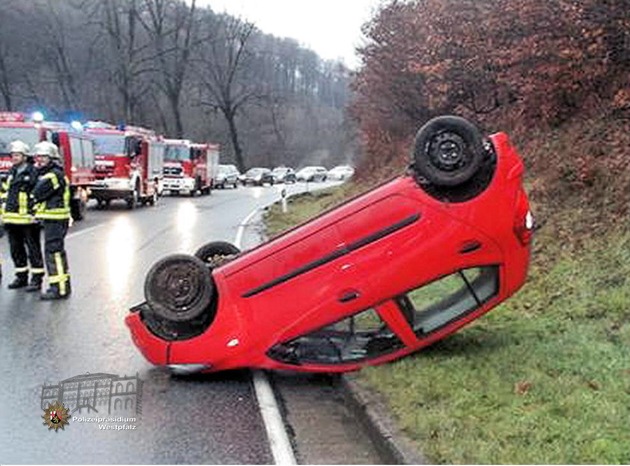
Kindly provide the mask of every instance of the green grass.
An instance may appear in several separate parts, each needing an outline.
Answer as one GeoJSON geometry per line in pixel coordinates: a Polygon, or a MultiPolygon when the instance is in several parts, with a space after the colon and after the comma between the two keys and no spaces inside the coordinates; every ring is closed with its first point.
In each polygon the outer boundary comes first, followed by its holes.
{"type": "MultiPolygon", "coordinates": [[[[458,333],[418,353],[393,363],[364,369],[356,375],[358,381],[382,394],[402,430],[417,443],[419,449],[433,463],[501,463],[505,464],[630,463],[630,234],[626,231],[609,231],[605,234],[567,241],[567,234],[576,220],[574,211],[551,215],[536,236],[533,259],[528,282],[517,295],[458,333]]],[[[332,192],[321,198],[308,196],[291,203],[291,217],[283,216],[277,208],[272,208],[266,219],[276,232],[300,222],[349,195],[352,189],[348,187],[342,192],[332,192]]]]}

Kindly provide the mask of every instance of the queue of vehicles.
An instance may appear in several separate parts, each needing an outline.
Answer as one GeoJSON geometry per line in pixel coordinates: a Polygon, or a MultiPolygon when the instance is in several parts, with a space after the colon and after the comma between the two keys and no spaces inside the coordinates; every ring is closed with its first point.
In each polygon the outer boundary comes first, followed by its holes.
{"type": "Polygon", "coordinates": [[[236,188],[239,183],[244,186],[255,186],[272,185],[280,183],[313,182],[323,182],[327,180],[331,180],[344,181],[354,175],[354,168],[348,165],[339,165],[328,171],[324,166],[307,166],[297,171],[290,167],[282,166],[277,167],[272,170],[262,167],[254,167],[241,174],[234,165],[220,165],[217,174],[216,186],[222,188],[230,186],[236,188]]]}
{"type": "Polygon", "coordinates": [[[99,121],[89,121],[85,124],[50,121],[44,120],[43,115],[28,115],[17,112],[0,112],[0,178],[11,169],[11,160],[7,145],[17,138],[32,147],[38,142],[49,141],[57,145],[64,160],[64,169],[71,186],[71,209],[73,220],[83,220],[88,199],[95,199],[98,208],[107,208],[113,200],[124,201],[130,210],[140,205],[155,205],[162,194],[167,193],[173,195],[186,194],[190,196],[210,194],[212,189],[253,185],[258,186],[299,182],[322,182],[328,180],[344,180],[353,175],[355,169],[346,165],[327,170],[322,166],[307,166],[297,171],[290,167],[280,166],[273,169],[254,167],[242,175],[235,165],[219,165],[219,145],[210,143],[196,143],[187,139],[167,139],[150,129],[134,126],[119,126],[99,121]]]}

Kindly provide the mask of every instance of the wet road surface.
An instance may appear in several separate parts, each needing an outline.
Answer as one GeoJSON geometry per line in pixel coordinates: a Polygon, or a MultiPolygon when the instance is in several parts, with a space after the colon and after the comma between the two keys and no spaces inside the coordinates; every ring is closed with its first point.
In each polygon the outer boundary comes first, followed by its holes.
{"type": "MultiPolygon", "coordinates": [[[[248,371],[181,378],[155,368],[145,361],[132,344],[123,320],[130,306],[143,300],[142,290],[145,274],[152,264],[167,254],[183,252],[191,253],[210,240],[234,241],[240,222],[255,208],[279,197],[280,186],[213,191],[211,196],[192,198],[162,198],[156,206],[128,211],[123,203],[113,204],[109,210],[101,211],[89,208],[86,220],[71,227],[66,243],[72,278],[73,296],[67,301],[41,302],[36,295],[5,288],[13,275],[6,237],[0,240],[4,276],[0,291],[0,374],[2,397],[0,404],[0,463],[188,463],[261,464],[273,462],[248,371]],[[76,421],[56,432],[43,425],[42,387],[87,374],[113,374],[120,377],[138,377],[142,381],[141,414],[128,430],[104,430],[96,422],[76,421]]],[[[102,405],[98,414],[83,409],[72,414],[76,418],[109,416],[102,405]]],[[[137,415],[129,410],[121,413],[128,417],[137,415]]],[[[122,424],[110,419],[105,424],[122,424]]]]}

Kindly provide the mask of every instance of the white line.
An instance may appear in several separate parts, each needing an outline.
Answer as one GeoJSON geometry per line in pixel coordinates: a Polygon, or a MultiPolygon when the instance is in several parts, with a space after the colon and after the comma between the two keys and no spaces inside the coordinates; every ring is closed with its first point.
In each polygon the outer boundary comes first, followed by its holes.
{"type": "Polygon", "coordinates": [[[237,248],[242,249],[242,245],[241,245],[245,229],[251,220],[258,211],[259,207],[255,208],[239,225],[235,239],[234,243],[237,248]]]}
{"type": "Polygon", "coordinates": [[[67,239],[74,237],[79,236],[85,233],[87,233],[104,226],[104,224],[100,224],[95,226],[84,229],[67,235],[66,238],[67,239]]]}
{"type": "MultiPolygon", "coordinates": [[[[275,464],[284,465],[293,465],[297,464],[290,441],[286,432],[282,418],[274,394],[267,377],[264,371],[257,370],[253,372],[254,386],[261,414],[266,431],[275,464]]],[[[248,224],[260,208],[256,207],[240,224],[235,239],[235,246],[242,250],[241,244],[243,237],[244,231],[248,224]]]]}
{"type": "Polygon", "coordinates": [[[267,377],[264,371],[257,370],[253,371],[254,385],[261,413],[269,441],[275,464],[282,465],[293,465],[297,464],[290,442],[285,430],[284,425],[274,394],[267,377]]]}

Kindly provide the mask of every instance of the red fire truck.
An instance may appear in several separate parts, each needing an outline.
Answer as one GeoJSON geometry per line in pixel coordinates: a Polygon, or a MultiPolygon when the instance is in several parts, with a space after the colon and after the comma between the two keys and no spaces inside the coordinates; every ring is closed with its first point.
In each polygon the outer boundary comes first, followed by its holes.
{"type": "Polygon", "coordinates": [[[112,200],[121,199],[125,201],[129,209],[135,208],[138,203],[154,205],[161,193],[164,150],[164,142],[152,131],[144,128],[128,126],[123,128],[102,122],[87,122],[85,131],[94,138],[96,159],[94,171],[95,179],[91,192],[91,197],[96,199],[99,208],[107,207],[112,200]]]}
{"type": "Polygon", "coordinates": [[[218,168],[219,146],[214,144],[199,144],[183,139],[165,139],[164,172],[164,189],[173,194],[178,194],[186,191],[191,197],[198,192],[202,194],[210,194],[218,168]]]}
{"type": "Polygon", "coordinates": [[[93,169],[95,164],[94,147],[91,137],[68,123],[29,119],[25,114],[16,112],[0,112],[0,178],[7,175],[12,165],[8,147],[10,142],[17,139],[21,140],[32,148],[36,143],[46,140],[52,142],[58,146],[64,163],[64,170],[70,184],[72,198],[71,203],[72,216],[76,220],[82,220],[85,214],[85,210],[89,195],[90,187],[94,179],[93,169]]]}

